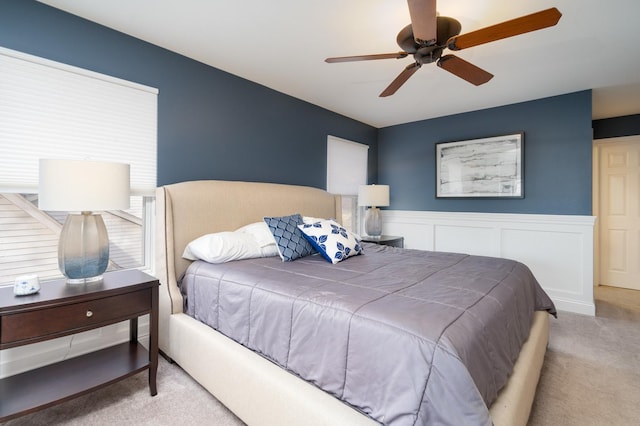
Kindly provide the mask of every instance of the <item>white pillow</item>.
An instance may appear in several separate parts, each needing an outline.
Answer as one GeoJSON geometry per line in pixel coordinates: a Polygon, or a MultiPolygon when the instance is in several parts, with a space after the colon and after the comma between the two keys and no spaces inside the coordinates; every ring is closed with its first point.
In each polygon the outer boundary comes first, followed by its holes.
{"type": "Polygon", "coordinates": [[[276,246],[276,242],[271,231],[268,226],[264,221],[261,221],[246,225],[236,230],[238,232],[250,234],[254,236],[261,247],[265,247],[271,245],[276,246]]]}
{"type": "Polygon", "coordinates": [[[196,260],[200,259],[212,263],[222,263],[234,260],[253,258],[274,256],[278,255],[277,248],[268,246],[261,247],[254,235],[246,233],[236,232],[220,232],[202,236],[194,240],[188,244],[183,253],[183,258],[190,260],[196,260]]]}

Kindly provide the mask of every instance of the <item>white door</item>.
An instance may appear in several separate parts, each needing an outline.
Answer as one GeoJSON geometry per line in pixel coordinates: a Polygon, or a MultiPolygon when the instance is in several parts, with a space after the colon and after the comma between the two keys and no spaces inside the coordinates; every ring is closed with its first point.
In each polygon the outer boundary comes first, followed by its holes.
{"type": "Polygon", "coordinates": [[[599,179],[600,253],[600,284],[640,290],[640,136],[613,139],[599,145],[599,179]]]}

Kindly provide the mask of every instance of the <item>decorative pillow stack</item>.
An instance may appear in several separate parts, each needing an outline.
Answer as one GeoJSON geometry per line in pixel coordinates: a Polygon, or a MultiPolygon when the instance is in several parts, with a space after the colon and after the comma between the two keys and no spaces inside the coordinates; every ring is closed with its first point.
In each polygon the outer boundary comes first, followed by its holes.
{"type": "Polygon", "coordinates": [[[302,216],[298,213],[293,215],[280,217],[265,217],[264,220],[271,231],[275,239],[279,254],[283,261],[292,261],[299,258],[313,254],[316,252],[312,245],[307,241],[304,235],[297,226],[304,224],[302,216]]]}
{"type": "Polygon", "coordinates": [[[362,253],[362,247],[358,238],[339,224],[333,220],[320,220],[312,223],[305,223],[297,226],[303,233],[305,237],[322,255],[327,260],[335,264],[349,257],[357,255],[362,253]]]}
{"type": "Polygon", "coordinates": [[[211,263],[221,263],[237,260],[279,255],[283,261],[290,261],[320,252],[325,259],[335,264],[345,259],[362,253],[360,238],[348,231],[335,221],[309,217],[302,217],[299,213],[288,216],[278,217],[265,217],[263,222],[257,222],[244,226],[233,232],[221,232],[204,235],[190,242],[184,250],[183,258],[191,260],[201,259],[211,263]]]}

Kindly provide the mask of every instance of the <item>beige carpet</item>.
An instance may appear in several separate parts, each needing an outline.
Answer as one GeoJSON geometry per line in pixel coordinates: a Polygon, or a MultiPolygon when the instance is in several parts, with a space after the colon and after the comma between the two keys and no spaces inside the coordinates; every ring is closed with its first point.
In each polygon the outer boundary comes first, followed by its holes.
{"type": "MultiPolygon", "coordinates": [[[[552,425],[576,426],[603,425],[640,425],[640,292],[600,287],[596,291],[597,317],[591,317],[561,312],[558,319],[550,321],[550,342],[529,424],[533,426],[552,425]]],[[[4,425],[176,425],[182,426],[199,425],[225,426],[243,425],[238,419],[176,366],[161,359],[158,375],[158,396],[149,397],[146,375],[140,374],[98,391],[57,406],[10,421],[4,425]]]]}
{"type": "Polygon", "coordinates": [[[529,425],[535,426],[548,425],[613,426],[640,425],[640,292],[609,287],[595,287],[596,318],[561,312],[556,320],[550,320],[550,341],[530,419],[529,425]]]}

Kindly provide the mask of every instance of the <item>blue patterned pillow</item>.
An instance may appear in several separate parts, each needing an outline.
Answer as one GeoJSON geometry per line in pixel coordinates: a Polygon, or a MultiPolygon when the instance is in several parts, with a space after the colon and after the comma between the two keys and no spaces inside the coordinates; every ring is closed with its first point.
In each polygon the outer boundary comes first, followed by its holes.
{"type": "Polygon", "coordinates": [[[358,238],[335,221],[331,220],[323,220],[315,222],[298,225],[298,226],[308,240],[322,255],[327,260],[335,264],[349,257],[357,255],[362,253],[362,247],[358,238]]]}
{"type": "Polygon", "coordinates": [[[305,238],[303,233],[296,226],[304,223],[301,214],[295,214],[290,216],[278,217],[264,217],[264,221],[268,226],[276,241],[279,254],[283,261],[292,261],[299,258],[313,254],[317,251],[314,248],[305,238]]]}

